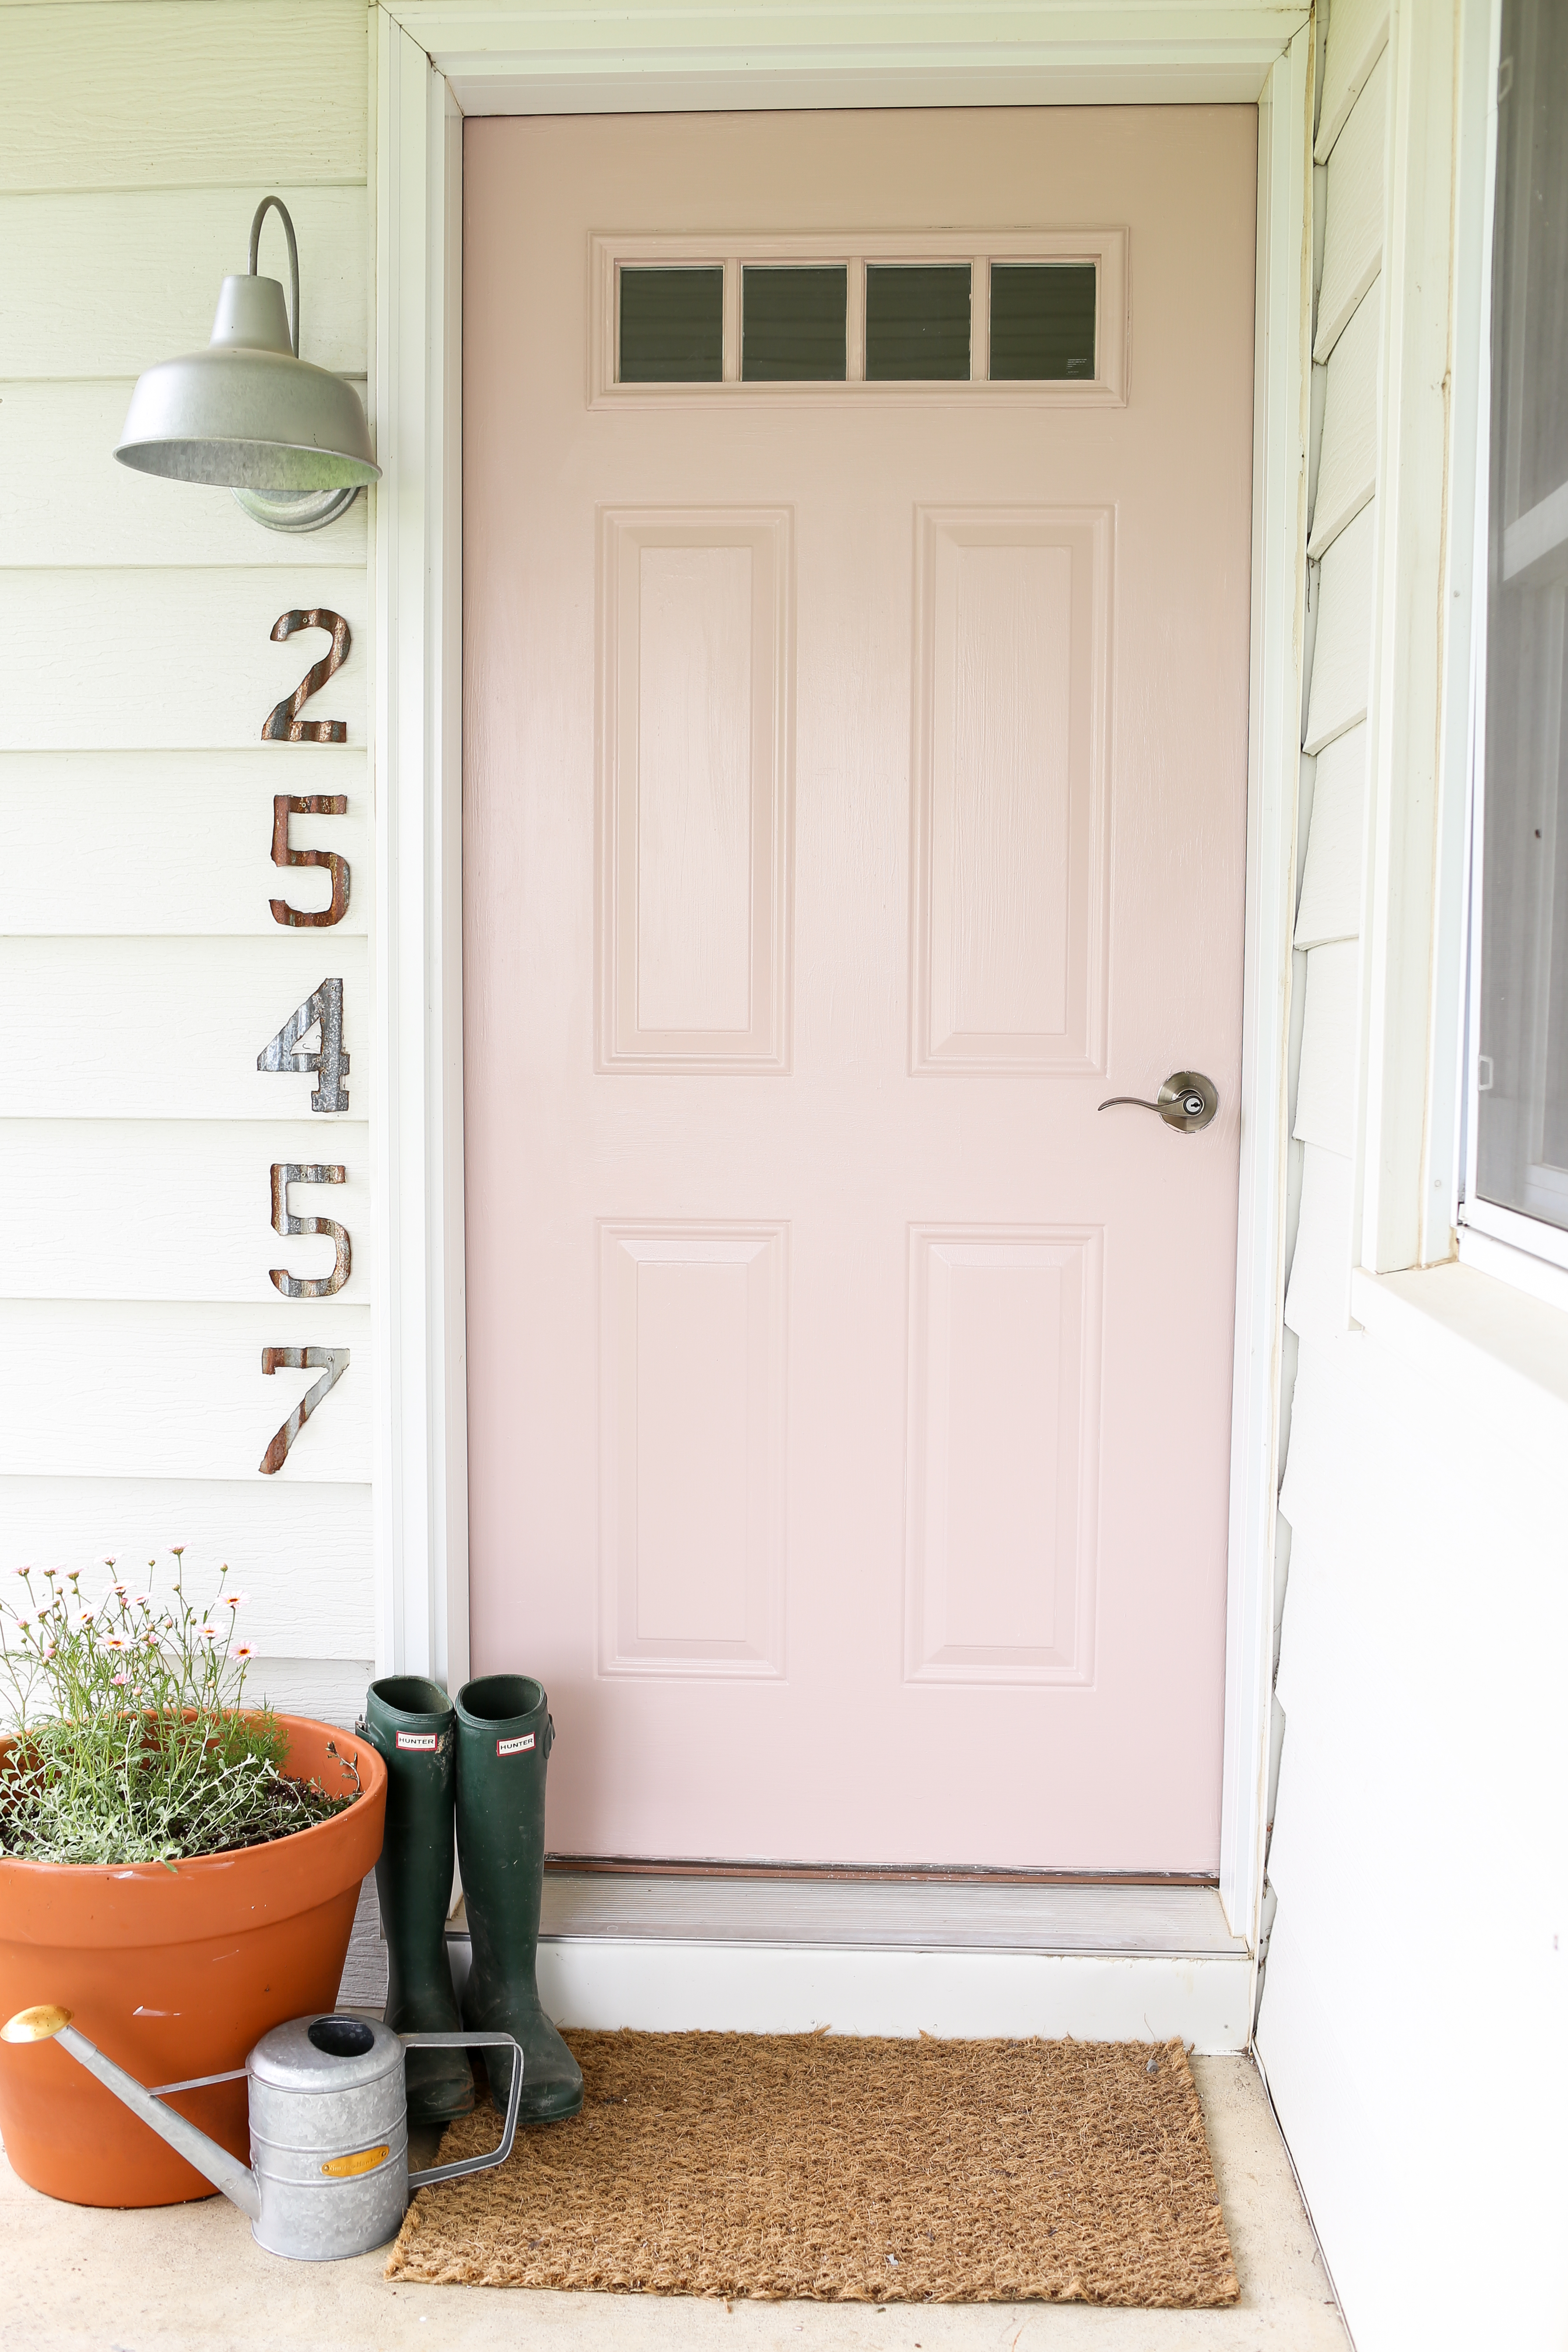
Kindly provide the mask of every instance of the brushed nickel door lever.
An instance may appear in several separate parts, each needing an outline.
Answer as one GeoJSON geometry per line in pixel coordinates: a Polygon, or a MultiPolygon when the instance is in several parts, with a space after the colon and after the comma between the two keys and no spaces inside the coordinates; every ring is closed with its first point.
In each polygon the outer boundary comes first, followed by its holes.
{"type": "Polygon", "coordinates": [[[1198,1131],[1211,1123],[1218,1108],[1218,1094],[1208,1076],[1194,1071],[1177,1071],[1165,1079],[1155,1100],[1128,1097],[1110,1097],[1100,1104],[1099,1110],[1122,1104],[1152,1109],[1172,1129],[1187,1134],[1198,1131]]]}

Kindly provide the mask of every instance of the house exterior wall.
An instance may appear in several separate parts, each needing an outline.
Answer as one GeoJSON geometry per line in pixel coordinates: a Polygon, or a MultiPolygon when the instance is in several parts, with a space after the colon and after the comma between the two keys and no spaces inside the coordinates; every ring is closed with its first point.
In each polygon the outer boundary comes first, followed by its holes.
{"type": "MultiPolygon", "coordinates": [[[[254,204],[277,188],[300,230],[305,356],[363,377],[372,338],[367,12],[354,0],[32,0],[0,6],[0,569],[6,687],[0,711],[0,1560],[143,1557],[175,1541],[230,1564],[249,1593],[260,1684],[281,1703],[348,1720],[376,1654],[370,1475],[374,1189],[369,1181],[373,660],[365,499],[331,530],[298,542],[259,530],[221,493],[142,480],[110,455],[138,370],[205,341],[222,272],[241,267],[254,204]],[[267,1269],[292,1262],[268,1226],[270,1164],[324,1157],[345,1163],[348,1185],[301,1204],[341,1215],[354,1235],[353,1286],[331,1302],[280,1300],[267,1269]],[[334,932],[286,931],[269,918],[271,803],[277,791],[347,793],[346,820],[295,820],[296,841],[344,849],[354,870],[350,918],[334,932]],[[355,652],[313,708],[348,720],[345,748],[262,746],[259,723],[321,641],[269,642],[281,611],[326,603],[350,619],[355,652]],[[256,1054],[325,972],[344,977],[352,1111],[312,1118],[307,1078],[258,1074],[256,1054]],[[359,1351],[276,1479],[256,1465],[305,1379],[260,1376],[261,1346],[317,1342],[359,1351]]],[[[1373,754],[1393,688],[1373,654],[1403,611],[1385,479],[1392,406],[1387,285],[1406,280],[1411,215],[1396,202],[1403,68],[1414,24],[1463,30],[1479,5],[1334,0],[1320,84],[1311,551],[1301,789],[1279,1642],[1268,1947],[1258,2046],[1362,2352],[1414,2343],[1558,2344],[1568,2315],[1554,2258],[1565,2182],[1543,2149],[1564,2099],[1561,1771],[1552,1739],[1563,1625],[1562,1318],[1472,1269],[1364,1243],[1368,1141],[1382,1103],[1368,1079],[1391,814],[1419,800],[1407,769],[1373,754]]]]}
{"type": "MultiPolygon", "coordinates": [[[[223,274],[246,268],[249,218],[263,194],[281,194],[300,235],[304,356],[364,382],[370,331],[369,48],[360,0],[146,0],[137,4],[0,6],[0,579],[5,689],[0,699],[0,957],[8,1016],[0,1034],[0,1525],[3,1564],[144,1560],[183,1541],[194,1594],[221,1560],[250,1597],[240,1627],[259,1655],[251,1681],[281,1706],[351,1722],[375,1651],[371,1509],[370,747],[372,624],[365,499],[326,531],[299,539],[261,530],[222,491],[144,478],[112,461],[134,377],[147,364],[205,345],[223,274]],[[339,1118],[310,1114],[309,1076],[258,1073],[257,1055],[324,975],[342,977],[351,1108],[339,1118]],[[331,1300],[283,1299],[268,1269],[317,1272],[325,1244],[281,1241],[270,1229],[270,1166],[286,1161],[342,1163],[343,1187],[295,1193],[294,1210],[336,1215],[353,1239],[352,1279],[331,1300]],[[347,720],[346,746],[262,744],[261,720],[326,648],[319,635],[271,642],[280,614],[320,605],[344,614],[353,637],[349,660],[309,709],[347,720]],[[270,863],[274,794],[346,793],[346,818],[293,818],[291,840],[346,853],[353,875],[347,919],[331,929],[279,926],[268,901],[321,904],[321,882],[270,863]],[[352,1364],[275,1476],[259,1474],[263,1448],[315,1374],[260,1371],[263,1346],[348,1345],[352,1364]]],[[[282,234],[269,220],[259,267],[288,280],[282,234]]]]}
{"type": "MultiPolygon", "coordinates": [[[[1382,1146],[1390,1094],[1423,1073],[1408,1046],[1381,1070],[1373,1039],[1389,984],[1389,904],[1403,893],[1439,942],[1458,880],[1438,855],[1445,823],[1463,808],[1465,648],[1456,639],[1468,592],[1464,531],[1446,508],[1465,496],[1458,207],[1454,131],[1487,51],[1485,4],[1441,13],[1408,0],[1331,0],[1315,151],[1317,265],[1308,632],[1295,942],[1297,1023],[1279,1541],[1282,1586],[1258,2050],[1359,2352],[1502,2340],[1524,2349],[1560,2345],[1568,2312],[1561,2260],[1564,1976],[1559,1663],[1568,1625],[1563,1526],[1568,1439],[1568,1316],[1456,1262],[1447,1216],[1419,1246],[1388,1247],[1389,1231],[1422,1229],[1418,1202],[1392,1198],[1382,1146]],[[1400,423],[1415,398],[1445,404],[1454,436],[1429,514],[1400,423]],[[1428,904],[1394,864],[1402,827],[1429,827],[1428,904]],[[1436,648],[1425,691],[1413,696],[1387,648],[1414,635],[1436,648]],[[1411,362],[1424,274],[1439,327],[1436,360],[1411,362]],[[1424,593],[1412,544],[1447,525],[1447,555],[1424,593]],[[1410,202],[1415,154],[1425,136],[1441,166],[1424,203],[1410,202]],[[1446,740],[1450,753],[1429,776],[1422,760],[1446,740]]],[[[1426,1126],[1441,1131],[1459,1045],[1433,951],[1417,1029],[1430,1039],[1426,1126]]],[[[1451,1207],[1451,1170],[1430,1160],[1451,1207]]]]}

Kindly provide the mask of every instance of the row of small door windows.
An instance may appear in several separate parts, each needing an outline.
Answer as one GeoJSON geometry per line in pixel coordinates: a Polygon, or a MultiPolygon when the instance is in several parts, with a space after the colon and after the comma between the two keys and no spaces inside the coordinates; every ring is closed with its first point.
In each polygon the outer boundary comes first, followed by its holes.
{"type": "MultiPolygon", "coordinates": [[[[972,268],[970,263],[865,265],[865,378],[873,382],[965,381],[972,376],[972,268]]],[[[1095,374],[1096,269],[1093,264],[995,263],[990,264],[988,374],[991,381],[1092,381],[1095,374]]],[[[742,380],[845,382],[847,371],[847,265],[745,265],[742,273],[742,380]]],[[[618,380],[623,383],[718,383],[722,377],[723,267],[623,266],[619,269],[618,380]]]]}

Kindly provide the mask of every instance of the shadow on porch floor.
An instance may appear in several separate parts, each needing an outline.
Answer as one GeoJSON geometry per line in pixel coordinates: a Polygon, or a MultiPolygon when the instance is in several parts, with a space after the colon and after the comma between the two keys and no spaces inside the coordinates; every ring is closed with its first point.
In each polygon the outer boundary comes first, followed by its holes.
{"type": "Polygon", "coordinates": [[[1215,2312],[1111,2311],[1068,2305],[889,2306],[757,2304],[543,2294],[467,2287],[391,2286],[382,2276],[383,2254],[319,2268],[278,2262],[254,2246],[245,2217],[223,2200],[132,2214],[67,2206],[29,2191],[0,2160],[0,2276],[6,2282],[0,2352],[277,2352],[294,2346],[327,2352],[485,2352],[522,2341],[550,2348],[712,2352],[1348,2352],[1348,2341],[1258,2074],[1246,2058],[1194,2058],[1242,2291],[1239,2305],[1215,2312]]]}

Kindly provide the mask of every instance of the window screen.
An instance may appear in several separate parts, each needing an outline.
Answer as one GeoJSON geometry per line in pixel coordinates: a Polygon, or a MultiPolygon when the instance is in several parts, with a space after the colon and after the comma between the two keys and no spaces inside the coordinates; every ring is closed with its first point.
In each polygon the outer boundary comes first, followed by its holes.
{"type": "Polygon", "coordinates": [[[990,374],[992,381],[1093,380],[1095,373],[1096,270],[1092,264],[1037,265],[994,262],[990,268],[991,317],[990,374]]]}
{"type": "Polygon", "coordinates": [[[717,383],[722,379],[723,266],[681,267],[623,267],[619,270],[619,381],[626,383],[717,383]]]}
{"type": "Polygon", "coordinates": [[[1564,653],[1568,597],[1568,10],[1556,0],[1508,0],[1503,16],[1493,269],[1491,427],[1485,739],[1482,785],[1479,975],[1474,1104],[1474,1192],[1484,1200],[1568,1229],[1568,665],[1564,653]]]}
{"type": "Polygon", "coordinates": [[[866,376],[868,381],[967,380],[970,375],[971,273],[969,265],[868,265],[866,271],[866,376]]]}

